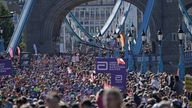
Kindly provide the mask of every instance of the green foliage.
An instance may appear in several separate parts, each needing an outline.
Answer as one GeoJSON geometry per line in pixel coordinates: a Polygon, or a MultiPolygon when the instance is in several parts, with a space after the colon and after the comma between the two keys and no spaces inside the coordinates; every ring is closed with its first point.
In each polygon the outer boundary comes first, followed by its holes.
{"type": "MultiPolygon", "coordinates": [[[[3,28],[3,36],[5,43],[5,49],[7,47],[13,32],[14,28],[14,26],[12,22],[12,18],[0,18],[0,26],[2,30],[3,28]]],[[[8,9],[6,9],[4,5],[1,3],[0,4],[0,16],[4,16],[2,17],[7,16],[11,16],[11,15],[8,9]]]]}
{"type": "Polygon", "coordinates": [[[22,52],[23,51],[24,51],[26,47],[26,45],[23,39],[22,40],[19,45],[19,46],[22,52]]]}

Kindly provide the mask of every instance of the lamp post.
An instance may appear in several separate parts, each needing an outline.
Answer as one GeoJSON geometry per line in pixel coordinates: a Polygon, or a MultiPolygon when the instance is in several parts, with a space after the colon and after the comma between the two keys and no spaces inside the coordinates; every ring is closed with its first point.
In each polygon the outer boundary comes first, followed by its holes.
{"type": "MultiPolygon", "coordinates": [[[[102,36],[100,32],[97,38],[97,40],[100,44],[101,42],[102,36]]],[[[102,57],[102,53],[100,48],[99,47],[98,53],[98,57],[102,57]]]]}
{"type": "Polygon", "coordinates": [[[133,38],[136,38],[136,28],[132,22],[131,28],[131,32],[133,36],[133,38]]]}
{"type": "Polygon", "coordinates": [[[160,59],[159,57],[158,69],[158,73],[162,73],[163,71],[163,66],[162,53],[162,45],[163,35],[160,29],[157,34],[157,36],[159,44],[158,43],[159,51],[159,55],[160,59]]]}
{"type": "Polygon", "coordinates": [[[146,39],[146,35],[144,31],[142,33],[142,44],[143,48],[141,49],[143,49],[142,54],[141,69],[141,72],[142,74],[146,72],[147,71],[147,67],[145,59],[145,48],[144,50],[145,46],[145,44],[147,37],[146,39]]]}
{"type": "MultiPolygon", "coordinates": [[[[106,42],[108,47],[110,45],[109,41],[110,43],[110,38],[111,40],[109,33],[106,38],[106,42]]],[[[110,53],[109,49],[107,49],[106,56],[108,59],[110,57],[110,53]]]]}
{"type": "Polygon", "coordinates": [[[3,52],[4,50],[4,44],[3,33],[3,29],[0,28],[0,52],[3,52]]]}
{"type": "MultiPolygon", "coordinates": [[[[128,55],[129,53],[128,60],[128,71],[133,71],[134,69],[134,62],[132,50],[133,44],[133,36],[131,32],[128,34],[128,40],[130,49],[127,51],[129,52],[128,55]]],[[[133,32],[133,31],[132,30],[132,32],[133,32]]]]}
{"type": "Polygon", "coordinates": [[[120,39],[120,35],[115,32],[114,37],[117,41],[116,47],[115,48],[114,57],[117,58],[120,56],[119,51],[119,47],[120,39]]]}
{"type": "Polygon", "coordinates": [[[179,45],[180,56],[178,68],[179,70],[179,77],[183,82],[185,75],[185,70],[184,57],[183,50],[184,52],[183,47],[183,40],[185,36],[185,33],[183,31],[181,25],[178,31],[179,45]]]}

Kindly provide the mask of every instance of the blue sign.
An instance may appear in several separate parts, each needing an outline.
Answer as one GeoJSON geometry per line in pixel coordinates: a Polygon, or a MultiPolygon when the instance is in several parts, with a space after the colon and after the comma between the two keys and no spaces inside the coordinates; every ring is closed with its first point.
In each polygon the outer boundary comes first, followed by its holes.
{"type": "Polygon", "coordinates": [[[4,60],[0,60],[0,75],[11,75],[12,73],[12,65],[11,60],[3,59],[4,60]]]}
{"type": "Polygon", "coordinates": [[[121,58],[122,62],[121,60],[119,64],[118,61],[118,59],[116,58],[97,58],[96,61],[96,73],[110,73],[111,75],[111,85],[117,87],[122,90],[125,90],[126,88],[126,81],[127,83],[126,79],[127,77],[126,68],[127,70],[126,65],[128,63],[122,63],[125,61],[122,59],[121,58]]]}

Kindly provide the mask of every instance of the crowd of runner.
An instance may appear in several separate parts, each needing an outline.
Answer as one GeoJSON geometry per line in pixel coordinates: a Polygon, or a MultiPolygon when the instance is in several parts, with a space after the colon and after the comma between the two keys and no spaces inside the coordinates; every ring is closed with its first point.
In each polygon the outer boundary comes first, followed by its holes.
{"type": "MultiPolygon", "coordinates": [[[[17,58],[12,58],[13,63],[17,68],[16,74],[8,76],[0,76],[0,108],[65,108],[132,108],[190,108],[189,101],[191,98],[190,92],[186,91],[183,81],[180,80],[178,76],[164,73],[158,74],[153,74],[152,72],[148,72],[144,75],[137,72],[130,72],[127,77],[127,91],[122,91],[117,89],[106,85],[110,80],[110,75],[104,74],[95,74],[95,59],[93,54],[87,54],[86,56],[80,53],[78,60],[72,61],[70,56],[59,56],[39,55],[32,58],[30,65],[30,67],[24,68],[20,68],[17,58]]],[[[0,59],[5,59],[6,57],[1,56],[0,59]]]]}

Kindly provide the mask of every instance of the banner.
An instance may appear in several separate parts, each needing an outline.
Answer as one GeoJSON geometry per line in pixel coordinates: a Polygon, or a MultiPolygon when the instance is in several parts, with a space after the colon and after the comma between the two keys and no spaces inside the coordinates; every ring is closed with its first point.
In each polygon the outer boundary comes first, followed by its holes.
{"type": "Polygon", "coordinates": [[[3,59],[5,60],[0,60],[0,75],[11,75],[12,73],[12,65],[11,60],[3,59]]]}
{"type": "Polygon", "coordinates": [[[126,81],[127,75],[125,70],[120,72],[116,73],[118,72],[112,73],[111,74],[111,85],[117,87],[122,90],[126,90],[126,87],[127,83],[126,85],[127,79],[126,81]]]}
{"type": "Polygon", "coordinates": [[[122,90],[125,90],[126,88],[126,81],[127,83],[126,79],[127,77],[126,66],[127,68],[126,64],[122,58],[96,58],[96,73],[110,73],[111,75],[111,85],[117,87],[122,90]]]}
{"type": "Polygon", "coordinates": [[[126,64],[128,63],[123,64],[125,63],[122,63],[118,64],[119,60],[122,62],[125,61],[121,58],[96,58],[96,73],[117,73],[115,72],[119,73],[117,72],[123,72],[121,71],[126,72],[126,64]]]}
{"type": "Polygon", "coordinates": [[[190,75],[186,75],[185,78],[185,88],[188,92],[192,92],[192,76],[190,75]]]}

